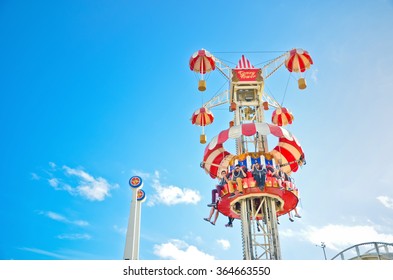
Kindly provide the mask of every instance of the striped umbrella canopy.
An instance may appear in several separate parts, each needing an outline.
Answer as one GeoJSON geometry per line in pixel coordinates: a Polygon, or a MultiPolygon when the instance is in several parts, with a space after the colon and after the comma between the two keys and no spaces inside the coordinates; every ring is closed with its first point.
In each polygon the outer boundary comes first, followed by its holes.
{"type": "Polygon", "coordinates": [[[189,62],[190,70],[202,74],[204,74],[213,70],[215,70],[215,61],[213,55],[212,55],[207,51],[203,49],[201,49],[193,54],[191,57],[189,62]]]}
{"type": "Polygon", "coordinates": [[[293,136],[292,140],[284,137],[280,137],[278,145],[270,152],[273,156],[276,161],[280,164],[282,171],[288,174],[292,172],[296,172],[300,166],[302,166],[305,162],[305,158],[304,153],[297,139],[293,136]]]}
{"type": "Polygon", "coordinates": [[[297,73],[304,72],[310,68],[310,67],[313,63],[312,59],[308,52],[302,49],[292,49],[289,53],[287,58],[285,61],[285,65],[287,69],[291,72],[299,72],[297,73]]]}
{"type": "Polygon", "coordinates": [[[292,140],[293,138],[292,134],[288,131],[282,127],[271,124],[265,123],[249,123],[233,126],[228,129],[222,131],[216,136],[215,136],[207,146],[207,149],[212,150],[218,145],[222,144],[230,138],[236,139],[242,136],[242,135],[247,136],[251,136],[257,133],[260,135],[267,135],[271,134],[277,137],[283,137],[292,140]]]}
{"type": "Polygon", "coordinates": [[[279,126],[284,126],[288,124],[292,124],[292,122],[294,118],[291,112],[286,108],[282,107],[283,108],[278,108],[273,112],[272,117],[272,123],[273,123],[279,126]]]}
{"type": "Polygon", "coordinates": [[[212,123],[214,119],[214,117],[211,111],[208,109],[204,107],[199,108],[201,109],[196,110],[193,114],[191,118],[192,124],[198,125],[200,126],[204,126],[208,125],[212,123]]]}
{"type": "Polygon", "coordinates": [[[273,135],[280,139],[284,139],[290,142],[295,141],[295,137],[288,131],[282,127],[266,123],[249,123],[230,127],[230,128],[222,131],[212,139],[210,143],[206,146],[203,159],[202,166],[205,170],[212,178],[216,178],[220,174],[222,170],[227,170],[230,162],[236,156],[226,151],[223,145],[228,139],[236,139],[242,136],[251,136],[256,134],[263,135],[273,135]]]}
{"type": "Polygon", "coordinates": [[[220,175],[222,170],[227,170],[229,163],[234,156],[224,149],[222,144],[218,144],[214,149],[208,149],[208,147],[205,148],[205,150],[203,160],[201,164],[201,167],[209,174],[211,178],[215,179],[216,178],[220,175]]]}

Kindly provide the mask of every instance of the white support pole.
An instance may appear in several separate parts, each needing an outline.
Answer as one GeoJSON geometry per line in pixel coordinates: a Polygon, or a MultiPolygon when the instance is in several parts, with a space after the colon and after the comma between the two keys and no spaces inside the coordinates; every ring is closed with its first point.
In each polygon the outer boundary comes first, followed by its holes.
{"type": "Polygon", "coordinates": [[[132,198],[131,202],[130,213],[126,237],[126,241],[123,259],[128,260],[139,260],[139,246],[140,224],[141,204],[144,198],[144,191],[140,190],[143,186],[142,180],[139,176],[135,176],[130,179],[129,183],[132,189],[132,198]],[[141,199],[138,198],[138,191],[143,192],[143,198],[141,199]]]}
{"type": "Polygon", "coordinates": [[[134,234],[135,246],[133,246],[133,255],[135,260],[139,259],[139,253],[140,235],[140,229],[141,211],[141,204],[142,202],[138,200],[136,204],[137,204],[136,209],[136,213],[137,221],[138,221],[135,225],[135,230],[134,234]]]}
{"type": "Polygon", "coordinates": [[[137,218],[137,213],[136,209],[137,205],[136,201],[137,197],[137,191],[136,189],[132,189],[132,197],[130,211],[128,226],[126,237],[126,242],[124,255],[124,259],[127,260],[134,260],[135,258],[134,253],[133,255],[135,243],[135,229],[137,218]]]}

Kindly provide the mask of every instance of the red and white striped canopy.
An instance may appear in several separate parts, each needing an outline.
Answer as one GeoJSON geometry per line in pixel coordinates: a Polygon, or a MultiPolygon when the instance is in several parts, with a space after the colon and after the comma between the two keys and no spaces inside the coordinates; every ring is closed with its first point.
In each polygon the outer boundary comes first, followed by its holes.
{"type": "Polygon", "coordinates": [[[267,135],[271,134],[277,137],[283,137],[287,138],[291,140],[293,139],[291,133],[285,129],[281,127],[272,124],[264,123],[249,123],[230,127],[230,128],[222,131],[216,136],[212,139],[210,143],[208,144],[207,149],[214,149],[218,145],[222,144],[230,138],[234,139],[238,138],[243,135],[246,136],[251,136],[257,133],[260,135],[267,135]]]}
{"type": "Polygon", "coordinates": [[[214,149],[208,149],[206,146],[203,159],[202,166],[206,172],[210,175],[210,177],[214,179],[221,176],[220,175],[222,170],[227,170],[230,161],[234,156],[228,152],[223,148],[222,144],[218,144],[214,149]]]}
{"type": "Polygon", "coordinates": [[[292,49],[289,53],[288,57],[285,62],[285,65],[287,69],[291,72],[305,72],[313,63],[312,59],[308,52],[302,49],[292,49]]]}
{"type": "Polygon", "coordinates": [[[288,174],[292,172],[296,172],[298,170],[299,166],[303,165],[305,158],[303,151],[298,141],[294,136],[292,140],[282,137],[281,137],[278,144],[271,152],[277,163],[279,163],[281,167],[281,170],[288,174]]]}
{"type": "Polygon", "coordinates": [[[193,114],[191,118],[192,124],[198,125],[201,126],[205,126],[210,124],[213,122],[214,118],[213,113],[212,115],[211,111],[204,107],[199,108],[201,109],[196,110],[193,114]]]}
{"type": "Polygon", "coordinates": [[[251,136],[257,133],[260,135],[267,135],[271,134],[279,138],[278,146],[273,149],[270,153],[283,165],[283,171],[289,173],[297,170],[299,165],[303,164],[300,160],[305,158],[303,152],[295,137],[288,131],[282,127],[266,123],[251,123],[234,126],[221,132],[211,140],[211,141],[206,147],[203,160],[203,167],[208,174],[213,178],[215,178],[220,174],[222,170],[227,170],[230,161],[235,157],[223,148],[223,143],[230,139],[236,139],[242,136],[251,136]]]}
{"type": "Polygon", "coordinates": [[[253,69],[255,68],[250,62],[243,54],[241,58],[239,61],[237,67],[236,65],[236,69],[253,69]]]}
{"type": "Polygon", "coordinates": [[[207,51],[203,49],[201,49],[193,54],[190,59],[189,63],[190,67],[191,70],[198,73],[204,74],[213,70],[215,70],[215,61],[213,55],[212,55],[207,51]]]}
{"type": "Polygon", "coordinates": [[[284,126],[288,124],[292,124],[292,122],[294,118],[292,114],[288,109],[283,107],[284,108],[278,108],[273,112],[272,117],[272,123],[273,123],[279,126],[284,126]]]}

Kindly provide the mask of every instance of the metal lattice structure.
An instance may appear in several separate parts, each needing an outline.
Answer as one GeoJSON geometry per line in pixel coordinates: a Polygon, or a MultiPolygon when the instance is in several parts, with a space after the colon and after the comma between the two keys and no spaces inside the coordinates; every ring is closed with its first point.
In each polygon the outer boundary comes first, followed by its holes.
{"type": "MultiPolygon", "coordinates": [[[[283,201],[281,198],[270,195],[258,194],[260,195],[246,195],[239,198],[231,203],[232,211],[239,213],[241,221],[243,249],[243,259],[247,260],[270,259],[277,260],[281,259],[281,252],[277,222],[277,205],[282,205],[283,201]],[[236,208],[240,203],[240,211],[236,208]]],[[[234,125],[239,125],[252,122],[261,123],[265,120],[263,103],[267,102],[269,106],[277,108],[279,106],[278,102],[264,91],[264,80],[271,75],[280,67],[284,64],[284,55],[282,55],[267,64],[260,72],[255,81],[239,81],[237,78],[237,73],[218,60],[217,67],[223,75],[229,79],[230,85],[229,91],[225,91],[203,105],[209,108],[227,103],[233,104],[234,125]]],[[[236,141],[237,156],[249,151],[268,152],[268,147],[267,136],[255,135],[257,136],[247,137],[242,136],[236,141]]]]}

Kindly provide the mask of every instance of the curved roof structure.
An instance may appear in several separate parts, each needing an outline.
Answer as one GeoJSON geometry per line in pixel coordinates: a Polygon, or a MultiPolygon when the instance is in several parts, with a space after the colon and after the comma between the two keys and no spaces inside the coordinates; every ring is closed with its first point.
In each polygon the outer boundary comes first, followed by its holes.
{"type": "Polygon", "coordinates": [[[332,260],[393,260],[393,243],[377,242],[369,242],[365,243],[361,243],[350,247],[337,254],[332,260]]]}

